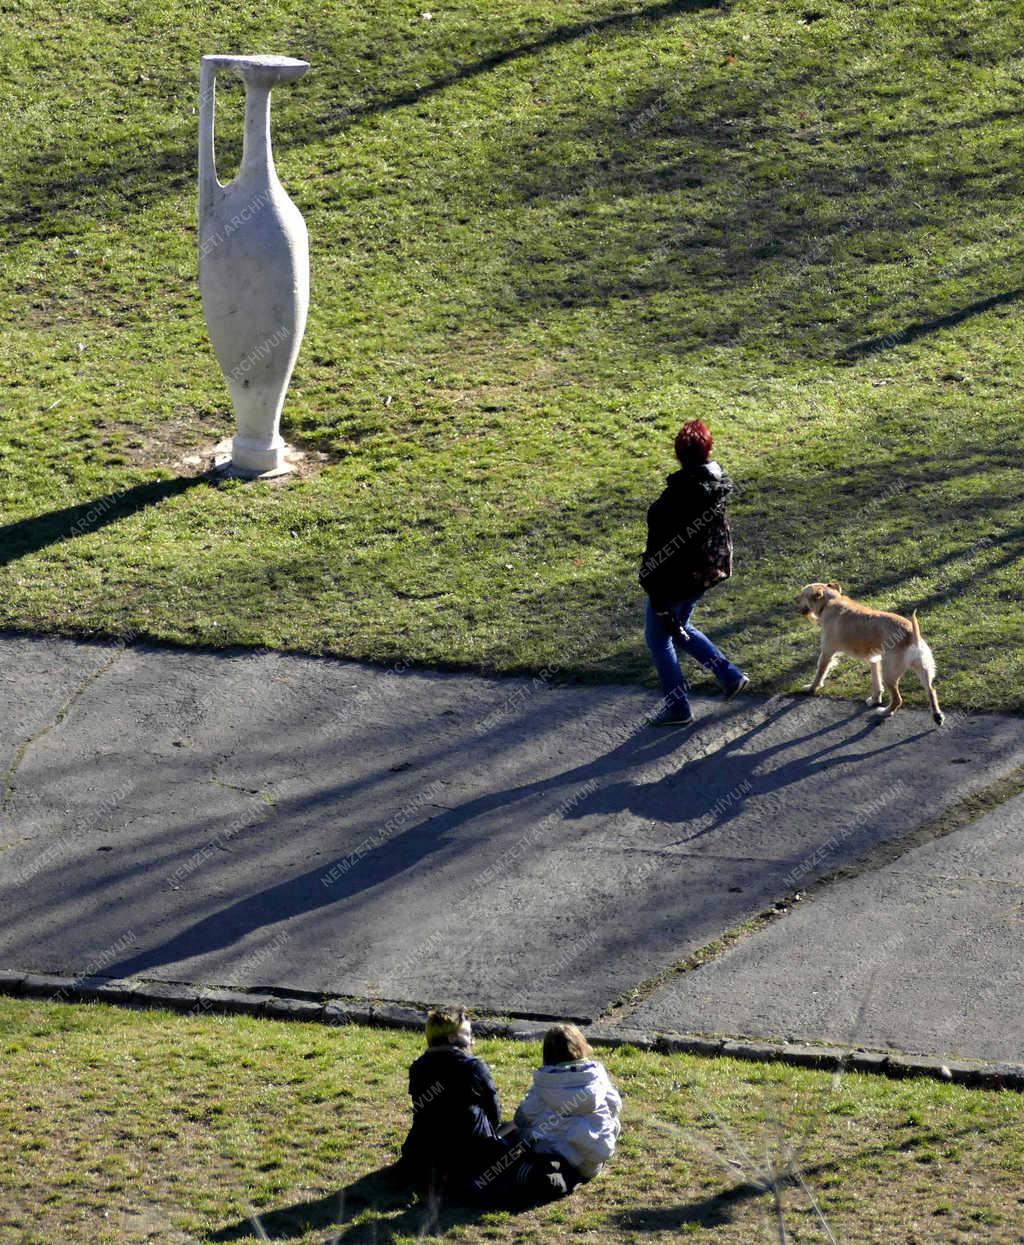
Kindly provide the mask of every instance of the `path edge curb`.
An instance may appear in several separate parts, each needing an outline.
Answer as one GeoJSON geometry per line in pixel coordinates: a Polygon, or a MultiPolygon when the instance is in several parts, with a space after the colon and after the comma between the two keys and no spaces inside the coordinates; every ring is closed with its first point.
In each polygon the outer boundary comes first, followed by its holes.
{"type": "MultiPolygon", "coordinates": [[[[95,976],[68,977],[0,969],[0,996],[53,1002],[102,1003],[136,1009],[162,1009],[194,1014],[248,1015],[258,1019],[291,1020],[335,1026],[347,1024],[416,1031],[422,1031],[427,1009],[332,996],[320,998],[278,991],[240,990],[173,982],[151,982],[95,976]]],[[[821,1045],[657,1032],[584,1025],[585,1034],[593,1046],[608,1049],[632,1048],[662,1054],[683,1053],[714,1057],[722,1056],[759,1063],[774,1062],[832,1072],[851,1071],[878,1074],[895,1079],[922,1076],[972,1088],[1024,1090],[1024,1065],[976,1062],[864,1049],[848,1049],[821,1045]]],[[[548,1026],[529,1020],[483,1015],[472,1018],[477,1035],[540,1043],[548,1026]]]]}

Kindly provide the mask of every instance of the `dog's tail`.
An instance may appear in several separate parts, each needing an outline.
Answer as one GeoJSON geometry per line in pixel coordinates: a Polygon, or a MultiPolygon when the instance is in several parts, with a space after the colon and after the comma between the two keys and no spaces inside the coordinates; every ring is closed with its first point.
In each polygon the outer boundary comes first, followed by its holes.
{"type": "Polygon", "coordinates": [[[934,657],[929,645],[923,638],[920,629],[916,610],[914,610],[910,618],[913,634],[913,639],[909,655],[909,662],[920,661],[927,672],[930,679],[934,679],[936,672],[934,657]]]}
{"type": "Polygon", "coordinates": [[[916,655],[923,670],[919,677],[929,697],[934,720],[940,727],[944,721],[944,715],[941,710],[934,687],[934,682],[936,675],[936,667],[934,657],[929,645],[922,638],[917,617],[917,611],[913,610],[911,617],[916,655]]]}

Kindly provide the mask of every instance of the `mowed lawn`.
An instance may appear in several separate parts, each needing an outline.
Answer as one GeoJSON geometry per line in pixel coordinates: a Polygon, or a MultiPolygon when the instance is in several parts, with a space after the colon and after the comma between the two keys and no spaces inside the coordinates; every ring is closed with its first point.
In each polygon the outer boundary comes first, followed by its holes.
{"type": "MultiPolygon", "coordinates": [[[[778,1241],[776,1199],[757,1182],[759,1169],[791,1173],[778,1183],[787,1240],[878,1245],[1020,1242],[1024,1200],[1024,1150],[1019,1093],[970,1090],[933,1081],[819,1073],[780,1066],[640,1053],[630,1048],[605,1053],[604,1060],[624,1096],[624,1130],[617,1154],[599,1178],[563,1202],[525,1213],[478,1213],[449,1204],[433,1209],[388,1180],[381,1170],[394,1161],[410,1118],[405,1069],[422,1047],[417,1035],[377,1029],[343,1028],[0,999],[0,1240],[26,1245],[97,1245],[274,1240],[393,1243],[444,1240],[614,1245],[691,1239],[733,1245],[778,1241]],[[259,1237],[249,1215],[257,1214],[266,1237],[259,1237]]],[[[508,1115],[527,1089],[540,1047],[490,1039],[477,1046],[494,1071],[508,1115]]]]}
{"type": "MultiPolygon", "coordinates": [[[[950,707],[1016,710],[1023,706],[1021,374],[1024,363],[1024,9],[1012,0],[675,0],[496,0],[438,4],[213,3],[21,0],[0,12],[2,316],[0,423],[0,626],[83,635],[143,636],[189,644],[238,644],[511,672],[557,665],[578,678],[649,679],[635,576],[646,506],[671,468],[670,439],[684,418],[707,417],[735,480],[736,578],[707,600],[702,619],[764,690],[796,688],[810,673],[816,640],[791,603],[806,580],[834,579],[871,604],[920,613],[950,707]],[[196,278],[195,150],[201,53],[272,51],[308,58],[308,77],[275,93],[273,126],[280,177],[306,216],[312,240],[312,310],[283,425],[314,470],[283,488],[205,479],[195,461],[232,430],[228,397],[205,334],[196,278]]],[[[241,90],[222,83],[218,149],[224,180],[238,162],[241,90]]],[[[840,694],[864,691],[864,675],[853,667],[833,683],[840,694]]]]}

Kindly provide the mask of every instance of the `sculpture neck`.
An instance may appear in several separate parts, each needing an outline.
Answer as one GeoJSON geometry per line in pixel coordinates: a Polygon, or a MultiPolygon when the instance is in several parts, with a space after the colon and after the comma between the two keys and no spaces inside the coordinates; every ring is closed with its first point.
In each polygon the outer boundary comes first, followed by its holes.
{"type": "Polygon", "coordinates": [[[270,133],[270,85],[249,81],[246,85],[246,94],[243,151],[240,175],[265,180],[276,179],[272,153],[270,133]]]}
{"type": "Polygon", "coordinates": [[[201,67],[200,92],[198,168],[199,210],[201,217],[208,211],[215,200],[219,185],[216,173],[214,149],[215,101],[215,84],[216,72],[210,58],[204,58],[201,67]]]}

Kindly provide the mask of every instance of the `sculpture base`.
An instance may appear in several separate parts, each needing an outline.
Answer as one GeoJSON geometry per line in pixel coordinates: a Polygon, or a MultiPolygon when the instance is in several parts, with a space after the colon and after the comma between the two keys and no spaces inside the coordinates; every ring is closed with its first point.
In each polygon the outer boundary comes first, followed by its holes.
{"type": "Polygon", "coordinates": [[[258,476],[280,470],[285,464],[285,444],[280,435],[275,435],[270,443],[242,437],[236,435],[231,442],[231,464],[238,472],[258,476]]]}
{"type": "Polygon", "coordinates": [[[251,479],[274,479],[294,473],[296,468],[290,459],[301,456],[282,440],[269,450],[263,448],[253,451],[243,445],[241,455],[239,451],[239,437],[219,443],[214,450],[214,469],[217,473],[234,478],[251,479]]]}

